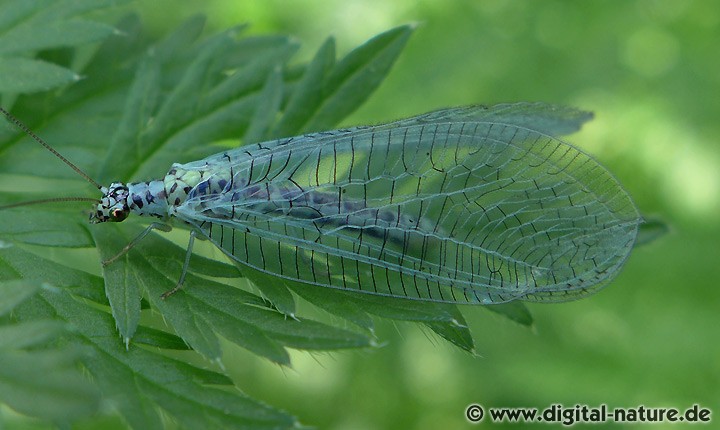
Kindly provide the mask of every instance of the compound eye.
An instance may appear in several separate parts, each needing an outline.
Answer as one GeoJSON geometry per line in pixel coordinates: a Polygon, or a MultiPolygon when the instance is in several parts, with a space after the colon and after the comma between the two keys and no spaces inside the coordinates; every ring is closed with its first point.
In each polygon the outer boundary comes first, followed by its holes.
{"type": "Polygon", "coordinates": [[[111,213],[111,215],[114,221],[122,221],[127,218],[127,211],[126,211],[122,209],[114,209],[111,213]]]}

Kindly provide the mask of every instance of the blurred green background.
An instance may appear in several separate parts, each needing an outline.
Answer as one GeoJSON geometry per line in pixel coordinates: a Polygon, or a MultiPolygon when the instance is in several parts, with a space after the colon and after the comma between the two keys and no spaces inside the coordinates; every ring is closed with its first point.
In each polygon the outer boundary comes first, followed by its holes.
{"type": "MultiPolygon", "coordinates": [[[[212,29],[250,22],[249,34],[294,34],[304,45],[297,60],[307,59],[327,35],[336,36],[341,54],[389,27],[411,22],[420,25],[387,80],[365,106],[348,119],[347,124],[380,122],[452,105],[514,101],[542,101],[569,104],[596,112],[596,119],[569,139],[593,154],[621,180],[645,215],[661,215],[671,226],[671,233],[657,242],[635,250],[621,275],[606,289],[589,299],[556,305],[529,305],[537,322],[529,330],[478,307],[463,307],[477,342],[478,357],[472,357],[416,327],[379,322],[377,336],[383,348],[328,355],[293,354],[294,368],[285,370],[228,345],[224,363],[240,387],[250,395],[296,414],[302,422],[329,429],[415,428],[426,429],[474,427],[463,418],[466,405],[473,403],[496,407],[547,407],[554,403],[634,407],[638,405],[685,408],[697,403],[714,409],[714,422],[720,421],[720,336],[718,325],[720,302],[720,145],[720,96],[720,5],[710,1],[463,1],[459,0],[391,1],[158,1],[137,3],[148,26],[160,34],[194,13],[206,13],[212,29]]],[[[492,427],[487,419],[474,428],[492,427]]]]}
{"type": "Polygon", "coordinates": [[[621,275],[598,295],[577,302],[549,305],[529,304],[536,321],[533,330],[520,326],[479,307],[462,307],[477,342],[478,357],[471,356],[413,325],[377,321],[378,349],[329,354],[293,353],[293,369],[283,369],[227,343],[223,363],[236,382],[247,394],[297,415],[301,422],[325,429],[439,429],[493,427],[487,420],[474,426],[465,421],[465,407],[472,402],[489,407],[547,407],[553,404],[628,407],[638,406],[687,408],[696,403],[713,409],[715,423],[720,417],[720,335],[717,324],[720,313],[720,144],[720,55],[720,5],[713,1],[544,1],[380,0],[308,1],[158,0],[134,3],[126,9],[140,12],[145,23],[155,33],[162,34],[193,14],[208,15],[208,33],[242,23],[252,24],[246,34],[290,33],[304,44],[296,61],[307,60],[329,34],[336,37],[341,55],[381,31],[413,21],[419,26],[386,82],[346,124],[381,122],[453,105],[538,100],[572,105],[595,112],[597,118],[569,140],[593,154],[621,180],[645,215],[659,215],[671,225],[671,233],[654,243],[635,250],[621,275]]]}

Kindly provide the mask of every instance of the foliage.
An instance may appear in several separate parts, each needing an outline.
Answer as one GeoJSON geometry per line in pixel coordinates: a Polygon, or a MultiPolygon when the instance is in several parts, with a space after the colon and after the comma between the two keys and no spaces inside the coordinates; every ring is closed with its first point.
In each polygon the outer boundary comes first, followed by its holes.
{"type": "MultiPolygon", "coordinates": [[[[273,362],[290,366],[288,348],[317,351],[372,347],[373,316],[419,322],[462,349],[473,352],[474,344],[461,313],[453,306],[370,297],[336,291],[292,290],[318,307],[353,323],[352,328],[340,328],[296,316],[295,296],[279,281],[245,269],[243,273],[266,298],[236,286],[248,285],[232,265],[194,255],[184,289],[165,301],[159,295],[173,287],[180,272],[185,250],[154,233],[98,276],[54,260],[40,249],[97,248],[100,260],[114,255],[141,230],[140,224],[89,226],[70,208],[42,205],[0,211],[0,310],[0,359],[0,400],[18,411],[59,423],[95,413],[100,398],[112,405],[132,428],[158,428],[167,416],[188,428],[288,428],[298,425],[292,416],[243,395],[223,373],[196,366],[198,354],[221,369],[221,337],[273,362]],[[92,382],[79,373],[76,363],[89,372],[92,382]],[[153,318],[153,311],[161,315],[166,325],[153,318]]],[[[298,47],[288,36],[240,37],[241,26],[203,38],[203,18],[193,18],[159,41],[145,37],[137,17],[125,17],[115,28],[84,18],[86,13],[117,3],[78,0],[54,1],[6,1],[0,8],[0,79],[3,104],[101,184],[113,179],[144,180],[160,177],[172,162],[186,162],[218,151],[220,143],[239,138],[247,142],[331,127],[363,103],[385,77],[413,30],[407,25],[380,34],[336,61],[334,40],[328,38],[308,65],[290,62],[298,47]]],[[[82,180],[58,160],[44,162],[44,150],[10,124],[0,128],[0,171],[7,175],[45,179],[44,185],[82,180]]],[[[491,309],[527,326],[533,321],[521,303],[491,309]]],[[[6,202],[28,200],[28,191],[2,195],[6,202]]],[[[63,195],[63,189],[44,189],[41,196],[63,195]]]]}

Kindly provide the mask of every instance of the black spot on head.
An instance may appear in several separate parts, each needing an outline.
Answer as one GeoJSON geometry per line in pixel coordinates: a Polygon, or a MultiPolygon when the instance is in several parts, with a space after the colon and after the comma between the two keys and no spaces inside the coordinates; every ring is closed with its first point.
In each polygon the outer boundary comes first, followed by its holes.
{"type": "Polygon", "coordinates": [[[186,194],[189,194],[192,188],[189,186],[187,186],[183,188],[183,192],[186,194]]]}
{"type": "Polygon", "coordinates": [[[177,186],[177,182],[174,182],[171,187],[170,190],[171,195],[173,193],[177,190],[178,184],[177,186]]]}
{"type": "Polygon", "coordinates": [[[137,207],[141,209],[144,206],[142,198],[138,195],[134,194],[132,198],[133,202],[137,207]]]}

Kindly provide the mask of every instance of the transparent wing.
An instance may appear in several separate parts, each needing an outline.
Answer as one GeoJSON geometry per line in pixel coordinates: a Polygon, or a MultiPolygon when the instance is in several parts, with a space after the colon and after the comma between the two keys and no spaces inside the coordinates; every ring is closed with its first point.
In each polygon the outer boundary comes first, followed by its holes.
{"type": "Polygon", "coordinates": [[[536,103],[450,109],[378,126],[353,128],[313,134],[254,145],[177,167],[198,172],[203,179],[176,210],[178,216],[202,232],[238,263],[287,279],[320,286],[361,291],[374,294],[453,303],[499,303],[517,299],[536,301],[564,301],[588,294],[614,278],[632,249],[641,220],[630,198],[611,174],[585,153],[553,136],[576,130],[590,114],[536,103]]]}

